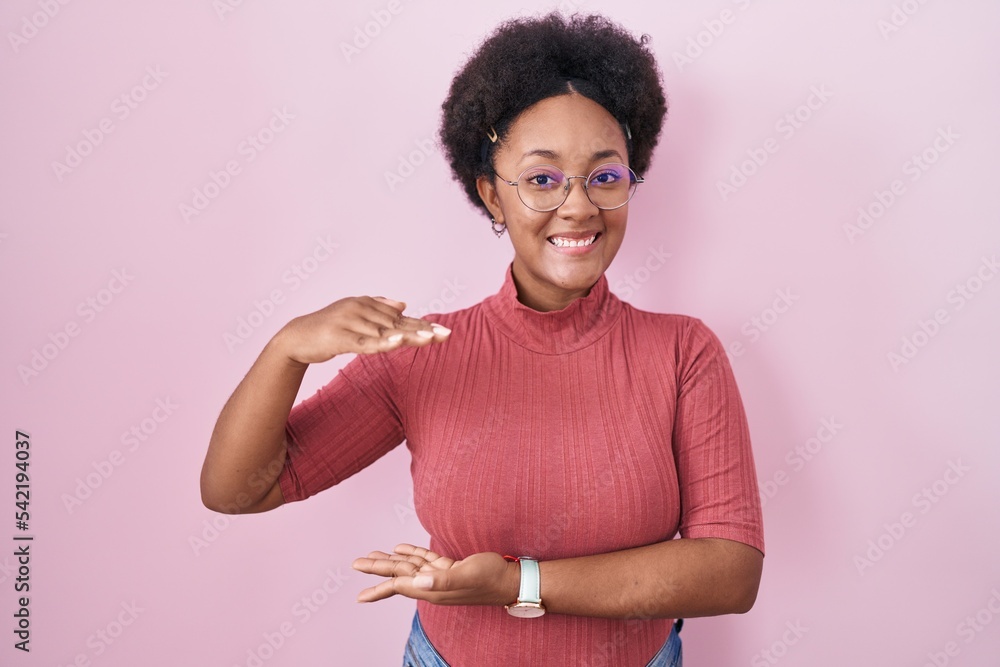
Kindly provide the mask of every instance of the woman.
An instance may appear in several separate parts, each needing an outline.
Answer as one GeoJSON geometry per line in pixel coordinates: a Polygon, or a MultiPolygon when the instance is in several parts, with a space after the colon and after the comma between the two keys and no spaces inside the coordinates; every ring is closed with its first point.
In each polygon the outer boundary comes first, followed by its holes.
{"type": "Polygon", "coordinates": [[[499,291],[471,308],[421,319],[406,317],[405,304],[385,297],[348,297],[288,323],[267,345],[220,415],[202,470],[203,502],[217,511],[264,511],[314,495],[361,470],[405,440],[411,452],[415,508],[430,537],[429,549],[405,544],[355,560],[355,569],[385,578],[358,596],[365,603],[400,594],[418,600],[405,660],[406,665],[680,665],[681,618],[746,612],[755,602],[762,567],[763,535],[755,472],[743,407],[724,349],[716,336],[697,318],[639,311],[610,294],[605,273],[623,241],[631,199],[657,142],[666,107],[658,69],[645,43],[603,18],[554,15],[504,23],[457,74],[443,108],[441,139],[454,173],[474,204],[487,213],[496,236],[508,235],[515,251],[499,291]],[[306,367],[346,353],[358,353],[328,385],[292,409],[306,367]]]}

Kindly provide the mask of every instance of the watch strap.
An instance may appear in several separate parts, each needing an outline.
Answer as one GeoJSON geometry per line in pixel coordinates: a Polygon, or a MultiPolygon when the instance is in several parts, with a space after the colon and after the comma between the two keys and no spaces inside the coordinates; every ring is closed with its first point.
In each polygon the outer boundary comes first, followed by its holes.
{"type": "Polygon", "coordinates": [[[520,565],[520,587],[518,603],[530,603],[541,604],[540,591],[540,574],[539,563],[535,559],[527,557],[519,557],[518,561],[520,565]]]}

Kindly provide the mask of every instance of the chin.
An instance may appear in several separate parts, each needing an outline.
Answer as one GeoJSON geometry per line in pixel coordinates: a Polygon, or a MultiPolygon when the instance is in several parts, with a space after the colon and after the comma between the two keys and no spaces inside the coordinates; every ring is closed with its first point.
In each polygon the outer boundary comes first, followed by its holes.
{"type": "Polygon", "coordinates": [[[565,289],[577,290],[590,288],[601,276],[607,268],[607,264],[587,262],[589,263],[575,267],[553,267],[547,272],[550,276],[553,283],[565,289]]]}

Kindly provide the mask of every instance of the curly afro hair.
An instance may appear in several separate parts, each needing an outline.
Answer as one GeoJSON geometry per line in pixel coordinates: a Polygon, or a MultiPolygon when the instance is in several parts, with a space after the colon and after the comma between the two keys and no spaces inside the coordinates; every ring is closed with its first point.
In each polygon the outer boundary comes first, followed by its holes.
{"type": "Polygon", "coordinates": [[[597,15],[574,15],[566,18],[555,12],[541,17],[512,19],[502,24],[481,45],[455,77],[442,107],[440,139],[455,179],[462,184],[471,202],[490,216],[475,187],[478,176],[494,177],[493,154],[518,116],[530,106],[548,97],[577,92],[601,105],[631,132],[631,141],[625,136],[630,167],[641,176],[648,169],[667,111],[667,102],[654,56],[645,46],[651,40],[647,34],[638,39],[605,17],[597,15]],[[500,139],[494,143],[487,138],[492,126],[500,139]]]}

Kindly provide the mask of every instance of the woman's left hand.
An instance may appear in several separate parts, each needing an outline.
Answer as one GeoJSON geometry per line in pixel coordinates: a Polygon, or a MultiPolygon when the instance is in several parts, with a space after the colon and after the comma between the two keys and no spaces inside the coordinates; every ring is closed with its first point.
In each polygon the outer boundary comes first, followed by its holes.
{"type": "Polygon", "coordinates": [[[397,594],[442,605],[502,605],[514,603],[518,595],[520,576],[517,564],[505,560],[501,554],[493,552],[478,553],[458,561],[437,554],[427,549],[407,544],[399,544],[392,554],[376,551],[354,561],[352,567],[358,571],[390,578],[374,586],[361,591],[357,598],[358,602],[374,602],[397,594]]]}

